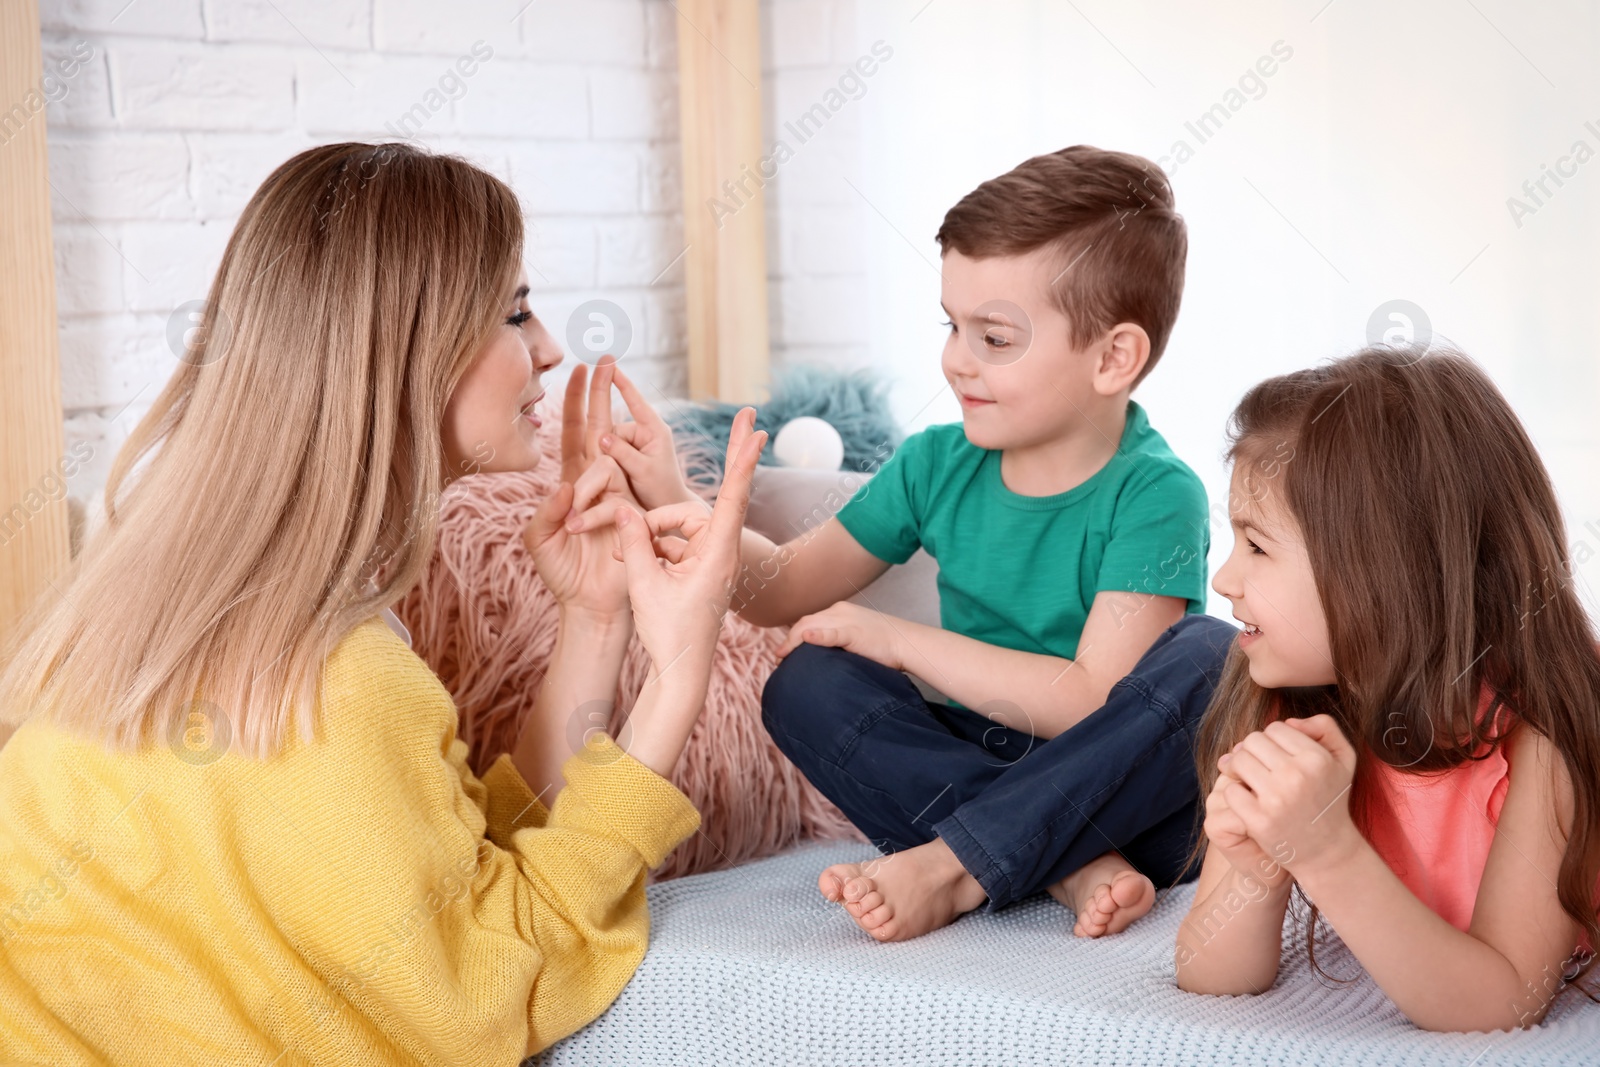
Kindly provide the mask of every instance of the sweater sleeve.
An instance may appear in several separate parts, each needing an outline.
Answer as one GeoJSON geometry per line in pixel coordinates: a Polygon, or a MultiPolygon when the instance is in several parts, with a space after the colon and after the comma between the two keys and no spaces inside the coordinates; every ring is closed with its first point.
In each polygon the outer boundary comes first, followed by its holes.
{"type": "Polygon", "coordinates": [[[508,755],[503,755],[486,771],[488,839],[507,857],[530,888],[530,909],[514,909],[519,935],[539,947],[545,965],[528,1001],[529,1051],[540,1050],[598,1017],[622,990],[645,955],[649,926],[645,889],[647,871],[660,865],[675,846],[699,828],[699,813],[679,789],[630,756],[605,733],[597,732],[562,768],[566,782],[548,813],[518,773],[508,755]]]}
{"type": "Polygon", "coordinates": [[[423,1063],[515,1062],[588,1024],[608,1007],[631,978],[646,951],[650,926],[645,891],[647,872],[699,827],[699,814],[684,794],[599,732],[564,763],[565,785],[547,810],[504,755],[478,780],[467,765],[465,744],[455,736],[456,708],[430,674],[414,685],[388,671],[364,679],[368,705],[351,698],[332,701],[325,742],[301,756],[312,763],[272,780],[260,809],[266,819],[255,831],[272,842],[252,874],[264,895],[283,904],[278,924],[329,987],[388,1045],[423,1063]],[[299,818],[294,833],[270,821],[273,811],[293,810],[321,792],[325,816],[299,818]]]}

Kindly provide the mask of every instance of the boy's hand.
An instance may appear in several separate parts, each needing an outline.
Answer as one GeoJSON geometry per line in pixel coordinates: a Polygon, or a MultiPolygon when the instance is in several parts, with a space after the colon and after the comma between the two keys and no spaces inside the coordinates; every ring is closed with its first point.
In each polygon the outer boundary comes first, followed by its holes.
{"type": "Polygon", "coordinates": [[[823,611],[804,616],[795,622],[777,653],[780,660],[802,642],[846,649],[897,670],[903,670],[903,658],[900,653],[900,632],[893,617],[868,609],[847,601],[840,601],[823,611]]]}
{"type": "Polygon", "coordinates": [[[1251,839],[1269,846],[1282,857],[1283,865],[1296,872],[1337,859],[1343,852],[1361,840],[1349,812],[1349,796],[1357,755],[1333,718],[1327,714],[1275,722],[1251,734],[1219,759],[1219,769],[1233,782],[1223,790],[1228,807],[1237,813],[1251,839]]]}
{"type": "Polygon", "coordinates": [[[606,387],[606,402],[595,405],[591,415],[595,420],[596,435],[601,452],[613,458],[626,474],[634,494],[646,510],[698,499],[684,481],[671,429],[608,355],[596,367],[596,380],[606,387]],[[622,396],[634,421],[612,423],[608,388],[613,382],[622,396]]]}

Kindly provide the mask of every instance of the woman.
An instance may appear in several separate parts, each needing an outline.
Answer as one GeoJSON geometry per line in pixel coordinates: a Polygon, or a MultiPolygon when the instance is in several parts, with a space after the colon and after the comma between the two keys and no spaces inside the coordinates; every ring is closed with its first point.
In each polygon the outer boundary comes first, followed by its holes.
{"type": "Polygon", "coordinates": [[[539,457],[533,405],[560,353],[526,306],[520,210],[510,188],[465,162],[402,145],[333,144],[304,151],[273,172],[245,208],[219,267],[200,332],[171,381],[117,458],[106,489],[108,523],[88,543],[60,597],[38,607],[0,677],[0,708],[20,727],[0,755],[0,1062],[511,1063],[577,1029],[606,1009],[639,964],[648,938],[645,874],[698,826],[698,812],[668,780],[704,700],[715,638],[731,590],[750,476],[764,441],[746,408],[729,436],[728,475],[712,515],[659,559],[612,460],[594,457],[602,415],[585,431],[582,368],[568,384],[561,488],[539,508],[524,537],[560,608],[560,640],[526,740],[477,779],[467,765],[450,696],[383,617],[425,570],[433,547],[440,489],[464,473],[530,469],[539,457]],[[592,700],[610,700],[633,625],[655,665],[618,741],[598,732],[551,752],[592,700]],[[562,524],[570,508],[609,499],[617,504],[617,532],[570,534],[562,524]]]}

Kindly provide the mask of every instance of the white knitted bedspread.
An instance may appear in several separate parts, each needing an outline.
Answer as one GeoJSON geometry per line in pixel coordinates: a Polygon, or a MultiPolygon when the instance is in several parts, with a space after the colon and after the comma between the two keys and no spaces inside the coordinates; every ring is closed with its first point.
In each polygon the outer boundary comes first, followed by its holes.
{"type": "Polygon", "coordinates": [[[1122,933],[1096,940],[1074,938],[1069,910],[1042,894],[994,914],[971,913],[944,929],[908,942],[881,944],[866,936],[842,909],[820,898],[815,877],[829,863],[875,857],[871,846],[830,841],[733,869],[669,881],[649,888],[653,938],[642,965],[610,1009],[595,1022],[528,1062],[551,1067],[647,1065],[984,1065],[1221,1064],[1259,1067],[1308,1064],[1481,1066],[1600,1063],[1600,1009],[1576,990],[1565,991],[1540,1027],[1511,1033],[1431,1034],[1412,1027],[1336,939],[1319,927],[1317,957],[1325,972],[1355,980],[1338,986],[1311,973],[1305,957],[1303,927],[1286,923],[1284,958],[1278,983],[1261,996],[1219,997],[1185,994],[1174,985],[1174,936],[1193,894],[1193,882],[1165,893],[1150,914],[1122,933]]]}

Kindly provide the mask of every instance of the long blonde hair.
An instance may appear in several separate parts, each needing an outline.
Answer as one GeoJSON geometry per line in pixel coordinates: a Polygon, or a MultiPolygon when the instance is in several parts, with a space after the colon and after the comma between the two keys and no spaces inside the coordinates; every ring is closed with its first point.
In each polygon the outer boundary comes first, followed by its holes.
{"type": "Polygon", "coordinates": [[[440,429],[448,396],[499,322],[519,270],[524,229],[516,196],[503,182],[464,161],[402,144],[339,143],[307,149],[278,167],[249,200],[233,233],[177,370],[115,458],[105,490],[106,521],[88,540],[56,596],[44,596],[17,631],[0,675],[0,716],[16,723],[38,714],[117,749],[179,735],[202,707],[207,724],[244,755],[266,757],[296,736],[312,737],[322,661],[346,631],[394,603],[419,579],[432,553],[445,462],[440,429]]]}

